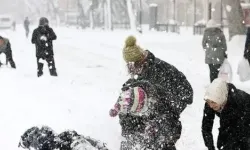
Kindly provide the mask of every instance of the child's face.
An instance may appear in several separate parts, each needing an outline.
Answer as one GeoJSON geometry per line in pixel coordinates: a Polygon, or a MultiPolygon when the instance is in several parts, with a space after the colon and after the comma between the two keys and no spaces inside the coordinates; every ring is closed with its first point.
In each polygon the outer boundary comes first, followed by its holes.
{"type": "Polygon", "coordinates": [[[210,108],[211,108],[215,111],[219,112],[220,111],[222,106],[219,104],[218,104],[215,102],[211,100],[206,100],[206,101],[210,108]]]}

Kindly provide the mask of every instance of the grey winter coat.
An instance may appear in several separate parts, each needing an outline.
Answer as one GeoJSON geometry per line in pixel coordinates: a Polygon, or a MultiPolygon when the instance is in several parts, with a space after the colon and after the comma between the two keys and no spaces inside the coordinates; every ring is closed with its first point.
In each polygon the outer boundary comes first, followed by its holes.
{"type": "Polygon", "coordinates": [[[4,42],[2,46],[0,46],[0,53],[6,53],[7,52],[9,47],[8,48],[9,42],[10,41],[6,38],[2,39],[4,40],[4,42]]]}
{"type": "Polygon", "coordinates": [[[225,58],[227,58],[226,52],[227,50],[227,46],[225,37],[221,29],[219,28],[207,28],[204,33],[204,34],[202,42],[203,49],[205,50],[205,63],[208,64],[222,64],[225,58]]]}

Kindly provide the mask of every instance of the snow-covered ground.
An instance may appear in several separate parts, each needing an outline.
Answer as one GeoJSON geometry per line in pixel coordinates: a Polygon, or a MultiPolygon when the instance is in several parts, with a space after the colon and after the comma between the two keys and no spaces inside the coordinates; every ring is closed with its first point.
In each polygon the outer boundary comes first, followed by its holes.
{"type": "MultiPolygon", "coordinates": [[[[122,56],[122,49],[125,37],[132,33],[128,31],[115,31],[111,32],[103,31],[80,30],[63,28],[55,28],[58,38],[54,43],[55,59],[59,77],[56,78],[49,76],[47,66],[44,66],[45,73],[43,77],[39,78],[36,77],[36,68],[35,47],[31,44],[30,39],[26,39],[22,26],[19,26],[16,32],[0,30],[0,35],[7,36],[11,41],[14,59],[16,61],[17,71],[3,66],[0,70],[0,141],[1,149],[8,150],[17,150],[19,140],[24,131],[32,126],[39,125],[47,125],[53,128],[58,133],[67,129],[73,129],[82,134],[91,136],[107,143],[111,150],[119,150],[120,132],[120,127],[118,122],[118,118],[110,118],[108,114],[118,96],[122,83],[126,81],[127,77],[122,56]]],[[[209,83],[209,77],[208,66],[204,64],[204,52],[201,46],[202,36],[193,36],[189,34],[183,34],[179,35],[153,32],[145,32],[142,35],[136,34],[139,43],[142,47],[151,51],[158,57],[174,65],[185,74],[192,85],[194,90],[194,103],[186,109],[181,117],[183,127],[181,139],[178,141],[177,148],[180,150],[206,150],[201,133],[201,123],[204,103],[203,96],[206,87],[209,83]]],[[[245,90],[250,93],[250,89],[249,82],[243,83],[240,82],[236,73],[238,63],[243,53],[243,46],[246,38],[244,37],[236,37],[232,42],[228,43],[229,51],[229,60],[233,67],[234,75],[234,82],[238,88],[245,90]]],[[[218,119],[214,128],[215,140],[218,126],[218,119]]]]}

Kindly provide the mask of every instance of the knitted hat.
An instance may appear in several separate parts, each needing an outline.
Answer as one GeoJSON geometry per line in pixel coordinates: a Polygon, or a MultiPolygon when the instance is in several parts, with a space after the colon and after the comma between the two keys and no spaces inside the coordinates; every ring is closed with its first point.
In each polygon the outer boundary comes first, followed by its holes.
{"type": "Polygon", "coordinates": [[[148,108],[147,96],[144,90],[140,87],[136,87],[129,89],[126,91],[122,92],[120,97],[121,97],[120,101],[118,102],[120,107],[119,110],[120,113],[127,113],[129,112],[136,115],[136,114],[146,112],[148,108]]]}
{"type": "Polygon", "coordinates": [[[41,17],[39,20],[39,26],[45,26],[49,24],[49,22],[47,18],[45,17],[41,17]]]}
{"type": "Polygon", "coordinates": [[[204,99],[206,100],[210,100],[220,105],[222,105],[227,101],[228,93],[228,89],[226,81],[223,80],[219,78],[218,78],[214,80],[208,87],[206,91],[204,99]]]}
{"type": "Polygon", "coordinates": [[[125,47],[123,49],[123,56],[124,60],[128,63],[129,62],[139,62],[143,60],[144,58],[144,52],[136,43],[136,38],[134,36],[131,36],[127,37],[127,38],[125,42],[125,47]]]}

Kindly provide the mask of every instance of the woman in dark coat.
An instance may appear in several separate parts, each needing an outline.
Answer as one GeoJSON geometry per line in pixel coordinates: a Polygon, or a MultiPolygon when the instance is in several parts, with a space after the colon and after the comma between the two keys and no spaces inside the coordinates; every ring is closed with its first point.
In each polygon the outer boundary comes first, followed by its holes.
{"type": "Polygon", "coordinates": [[[179,119],[179,117],[175,115],[178,114],[178,109],[172,100],[176,98],[175,95],[162,88],[161,86],[154,85],[147,81],[143,80],[138,81],[134,80],[129,82],[132,83],[122,88],[122,92],[116,104],[114,109],[111,109],[110,114],[113,117],[117,115],[128,115],[131,117],[137,118],[140,122],[134,122],[131,118],[129,119],[125,117],[120,117],[120,122],[123,130],[130,131],[122,134],[127,139],[121,143],[121,150],[131,150],[139,144],[141,149],[173,150],[176,150],[175,144],[180,137],[182,128],[179,119]]]}
{"type": "Polygon", "coordinates": [[[220,68],[224,61],[227,57],[226,50],[227,52],[227,46],[225,37],[223,32],[217,24],[213,20],[209,20],[209,21],[207,24],[207,26],[203,36],[202,44],[203,48],[205,51],[205,63],[208,64],[210,71],[210,82],[211,82],[218,77],[219,71],[220,68]]]}
{"type": "Polygon", "coordinates": [[[216,114],[220,118],[220,123],[219,134],[217,144],[217,148],[220,150],[249,150],[250,128],[250,95],[247,93],[236,88],[233,84],[227,83],[221,79],[218,78],[213,81],[208,88],[205,95],[206,104],[204,110],[202,125],[202,132],[204,140],[206,146],[210,150],[215,150],[212,133],[213,123],[216,114]]]}

